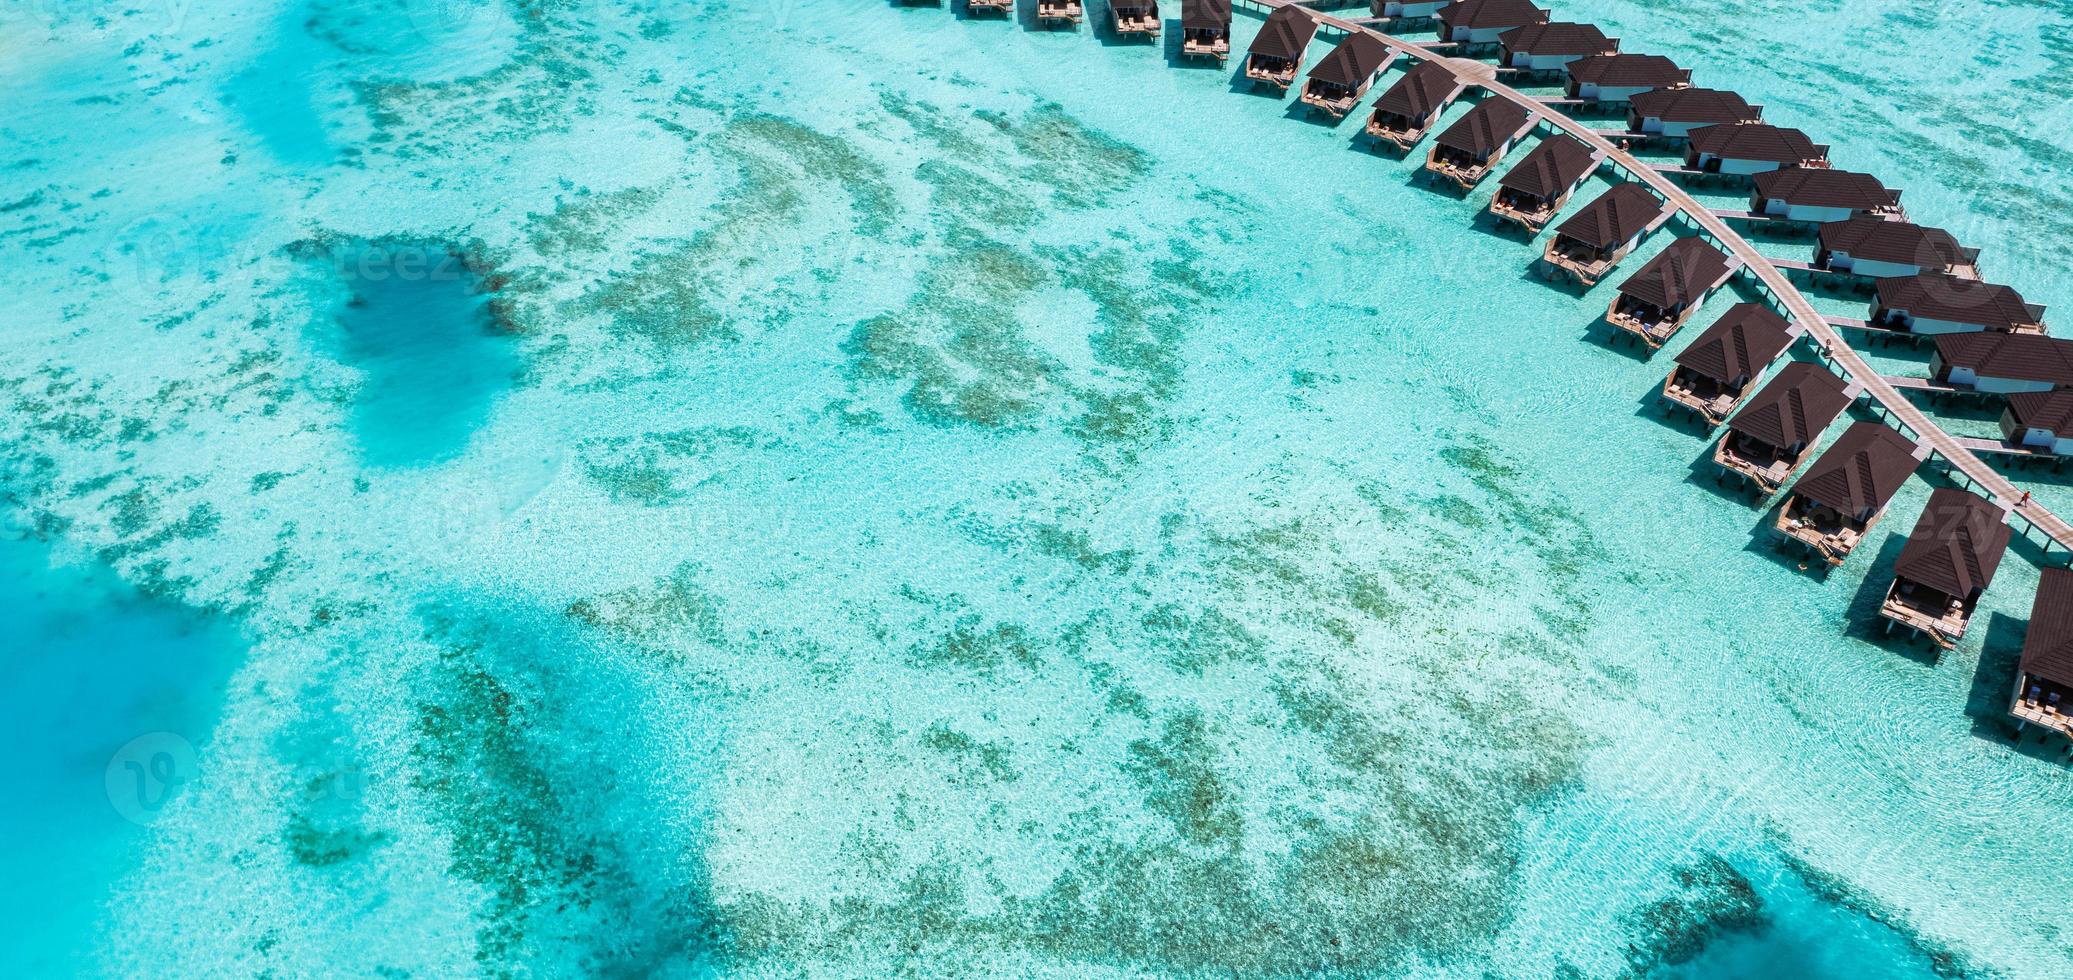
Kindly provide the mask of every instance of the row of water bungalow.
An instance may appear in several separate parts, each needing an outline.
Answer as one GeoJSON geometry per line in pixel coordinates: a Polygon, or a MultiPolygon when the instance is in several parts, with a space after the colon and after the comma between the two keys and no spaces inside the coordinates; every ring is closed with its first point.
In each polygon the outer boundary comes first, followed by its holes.
{"type": "MultiPolygon", "coordinates": [[[[1496,49],[1501,69],[1534,76],[1566,75],[1565,97],[1539,100],[1547,112],[1566,105],[1625,106],[1627,130],[1614,135],[1624,144],[1683,143],[1684,166],[1657,168],[1682,179],[1748,180],[1752,193],[1748,212],[1714,212],[1725,219],[1813,225],[1819,241],[1811,263],[1776,262],[1782,268],[1866,284],[1874,294],[1872,315],[1863,322],[1829,318],[1837,326],[1933,338],[1930,375],[1910,387],[2005,397],[2005,446],[2073,455],[2073,343],[2046,336],[2042,309],[1979,277],[1977,255],[1945,231],[1909,223],[1894,191],[1871,176],[1830,167],[1827,150],[1799,131],[1763,123],[1762,109],[1733,92],[1692,87],[1689,72],[1658,56],[1630,54],[1592,25],[1556,22],[1528,0],[1461,0],[1451,3],[1373,0],[1373,14],[1396,25],[1428,19],[1459,52],[1496,49]]],[[[1771,529],[1830,567],[1840,566],[1870,534],[1901,487],[1929,457],[1928,447],[1882,423],[1855,421],[1815,459],[1811,450],[1863,391],[1821,364],[1784,357],[1806,332],[1765,304],[1741,301],[1729,309],[1675,356],[1659,397],[1712,429],[1725,426],[1711,453],[1722,479],[1734,476],[1766,499],[1790,485],[1771,529]]],[[[2004,508],[1966,489],[1935,488],[1893,566],[1879,615],[1949,650],[1960,641],[2014,534],[2004,508]]],[[[1740,261],[1700,238],[1677,238],[1619,286],[1604,318],[1650,351],[1662,348],[1740,269],[1740,261]]],[[[1543,274],[1594,286],[1676,212],[1641,184],[1620,182],[1559,224],[1535,264],[1543,274]]],[[[2039,587],[2009,707],[2014,718],[2073,738],[2073,569],[2046,568],[2039,587]]],[[[1565,134],[1552,133],[1500,178],[1488,211],[1537,235],[1604,163],[1602,153],[1565,134]]],[[[1541,113],[1502,99],[1484,99],[1435,137],[1424,168],[1464,189],[1475,187],[1537,126],[1541,113]]],[[[1372,141],[1409,151],[1472,84],[1444,62],[1421,60],[1380,94],[1363,130],[1372,141]]],[[[1365,31],[1353,31],[1310,71],[1300,102],[1335,119],[1349,115],[1397,56],[1391,47],[1365,31]]],[[[1320,24],[1313,12],[1290,4],[1272,10],[1248,50],[1242,74],[1256,85],[1294,88],[1320,24]]],[[[1231,54],[1231,0],[1184,0],[1182,54],[1222,62],[1231,54]]],[[[1157,6],[1125,0],[1110,7],[1119,34],[1158,35],[1157,6]]],[[[1039,0],[1039,20],[1079,21],[1078,0],[1039,0]]],[[[1012,0],[967,0],[976,8],[1012,9],[1012,0]]]]}
{"type": "MultiPolygon", "coordinates": [[[[1855,421],[1810,462],[1810,451],[1862,392],[1817,362],[1789,361],[1759,388],[1757,379],[1802,336],[1803,330],[1763,304],[1744,302],[1733,306],[1678,354],[1660,395],[1667,404],[1687,409],[1709,427],[1726,424],[1711,457],[1722,473],[1746,480],[1765,499],[1791,484],[1771,526],[1778,538],[1798,544],[1828,567],[1840,566],[1870,534],[1900,489],[1928,457],[1929,448],[1881,422],[1855,421]]],[[[1927,638],[1940,650],[1959,644],[2014,535],[2004,508],[1976,494],[1949,486],[1934,489],[1895,561],[1878,613],[1890,631],[1895,624],[1927,638]]],[[[2036,725],[2073,738],[2073,570],[2046,568],[2038,592],[2009,710],[2021,725],[2036,725]]],[[[2049,416],[2059,426],[2073,421],[2073,345],[2065,346],[2054,372],[2061,387],[2010,394],[2011,410],[2049,416]]],[[[1939,349],[1981,339],[2032,343],[2050,338],[2009,334],[1956,334],[1939,341],[1939,349]]]]}
{"type": "MultiPolygon", "coordinates": [[[[1830,567],[1841,565],[1879,522],[1893,497],[1929,455],[1928,447],[1879,422],[1854,422],[1818,458],[1808,459],[1824,433],[1859,397],[1863,389],[1816,362],[1790,360],[1759,388],[1756,380],[1800,338],[1800,330],[1765,305],[1738,303],[1678,354],[1660,395],[1666,403],[1687,409],[1710,428],[1724,423],[1725,431],[1713,445],[1712,460],[1722,476],[1743,480],[1765,500],[1792,484],[1772,527],[1780,538],[1800,544],[1830,567]]],[[[1890,630],[1895,623],[1930,639],[1938,648],[1951,649],[1959,642],[2013,535],[2004,509],[1970,491],[1947,487],[1934,490],[1901,552],[1879,612],[1890,630]]]]}

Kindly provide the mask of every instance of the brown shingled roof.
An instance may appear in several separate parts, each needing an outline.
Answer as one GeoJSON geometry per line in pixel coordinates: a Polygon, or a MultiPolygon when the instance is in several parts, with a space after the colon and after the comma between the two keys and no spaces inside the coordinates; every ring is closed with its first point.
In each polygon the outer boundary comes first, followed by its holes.
{"type": "Polygon", "coordinates": [[[1723,383],[1760,374],[1792,341],[1787,320],[1759,302],[1737,303],[1673,359],[1676,363],[1696,373],[1723,383]]]}
{"type": "Polygon", "coordinates": [[[1976,494],[1953,488],[1937,488],[1931,496],[1894,565],[1895,576],[1963,599],[1976,590],[1984,590],[1991,582],[2012,534],[2001,509],[1976,494]]]}
{"type": "Polygon", "coordinates": [[[1594,55],[1617,49],[1618,41],[1609,38],[1595,25],[1569,22],[1553,22],[1520,26],[1500,35],[1499,41],[1507,52],[1543,55],[1594,55]]]}
{"type": "Polygon", "coordinates": [[[1659,119],[1671,123],[1731,123],[1757,120],[1761,117],[1761,108],[1751,105],[1738,94],[1730,91],[1701,88],[1661,89],[1632,96],[1630,105],[1640,116],[1659,119]]]}
{"type": "Polygon", "coordinates": [[[1973,369],[1979,376],[2050,383],[2058,387],[2073,387],[2073,341],[2026,333],[1968,332],[1935,336],[1936,356],[1947,368],[1953,366],[1973,369]]]}
{"type": "Polygon", "coordinates": [[[1898,204],[1900,192],[1887,188],[1875,177],[1868,174],[1825,168],[1790,167],[1755,175],[1754,180],[1757,193],[1765,199],[1781,199],[1791,204],[1821,207],[1840,207],[1869,211],[1898,204]]]}
{"type": "Polygon", "coordinates": [[[2020,671],[2060,685],[2073,686],[2073,569],[2047,567],[2042,570],[2033,604],[2020,660],[2020,671]]]}
{"type": "Polygon", "coordinates": [[[1424,118],[1440,105],[1441,100],[1456,88],[1459,83],[1452,69],[1437,61],[1420,61],[1410,69],[1378,98],[1375,107],[1378,111],[1393,113],[1414,119],[1424,118]]]}
{"type": "Polygon", "coordinates": [[[1477,28],[1514,27],[1547,21],[1548,13],[1527,0],[1459,0],[1436,11],[1435,18],[1446,25],[1477,28]]]}
{"type": "Polygon", "coordinates": [[[1785,366],[1774,378],[1752,397],[1727,424],[1731,430],[1780,448],[1798,444],[1812,444],[1820,434],[1853,400],[1843,380],[1818,364],[1796,361],[1785,366]]]}
{"type": "Polygon", "coordinates": [[[1323,81],[1350,89],[1357,88],[1391,57],[1391,49],[1376,36],[1364,32],[1350,34],[1316,65],[1309,76],[1312,80],[1323,81]]]}
{"type": "Polygon", "coordinates": [[[1436,138],[1438,144],[1478,156],[1491,152],[1525,123],[1529,114],[1526,108],[1504,99],[1490,98],[1478,103],[1436,138]]]}
{"type": "Polygon", "coordinates": [[[1499,182],[1501,187],[1546,200],[1552,200],[1594,169],[1598,164],[1590,147],[1565,134],[1554,134],[1543,140],[1524,158],[1504,175],[1499,182]]]}
{"type": "Polygon", "coordinates": [[[1557,228],[1557,234],[1592,248],[1605,249],[1618,245],[1644,229],[1667,209],[1665,203],[1639,184],[1623,181],[1595,199],[1557,228]]]}
{"type": "Polygon", "coordinates": [[[1291,5],[1278,8],[1267,18],[1248,50],[1249,54],[1294,61],[1301,58],[1318,29],[1318,21],[1303,8],[1291,5]]]}
{"type": "Polygon", "coordinates": [[[2073,390],[2061,388],[2042,392],[2012,392],[2007,398],[2008,410],[2018,425],[2047,431],[2056,434],[2062,433],[2073,437],[2073,390]]]}
{"type": "Polygon", "coordinates": [[[1181,24],[1184,29],[1228,29],[1232,22],[1232,0],[1182,0],[1181,24]]]}
{"type": "Polygon", "coordinates": [[[1899,264],[1910,264],[1937,270],[1966,261],[1969,257],[1954,237],[1942,229],[1860,215],[1845,220],[1823,223],[1818,230],[1821,249],[1844,252],[1855,258],[1899,264]]]}
{"type": "Polygon", "coordinates": [[[1876,284],[1877,306],[1880,310],[1905,310],[1912,316],[1958,323],[1980,324],[1991,330],[2006,330],[2018,325],[2038,322],[2040,318],[2013,288],[1934,272],[1925,272],[1912,276],[1881,278],[1876,284]]]}
{"type": "Polygon", "coordinates": [[[1678,238],[1619,286],[1617,292],[1662,310],[1697,302],[1732,269],[1728,256],[1698,238],[1678,238]]]}
{"type": "Polygon", "coordinates": [[[1793,488],[1797,495],[1819,502],[1847,515],[1882,511],[1919,465],[1915,443],[1893,428],[1877,422],[1861,421],[1852,424],[1810,467],[1793,488]]]}
{"type": "Polygon", "coordinates": [[[1764,161],[1795,165],[1826,158],[1828,148],[1815,143],[1800,130],[1759,123],[1732,123],[1710,125],[1691,131],[1689,144],[1692,149],[1726,159],[1764,161]]]}
{"type": "Polygon", "coordinates": [[[1645,86],[1663,88],[1690,82],[1691,71],[1679,67],[1669,58],[1658,55],[1621,53],[1610,55],[1597,55],[1576,59],[1565,66],[1571,80],[1577,82],[1594,82],[1602,86],[1618,88],[1645,86]]]}

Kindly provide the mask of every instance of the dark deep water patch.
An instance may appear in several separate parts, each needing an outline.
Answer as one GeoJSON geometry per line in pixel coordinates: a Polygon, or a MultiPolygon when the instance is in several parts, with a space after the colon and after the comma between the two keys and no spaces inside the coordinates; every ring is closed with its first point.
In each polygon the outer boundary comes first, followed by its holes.
{"type": "Polygon", "coordinates": [[[146,825],[194,772],[194,748],[203,744],[216,719],[226,678],[245,653],[245,643],[231,623],[139,594],[101,567],[54,564],[51,550],[35,537],[0,530],[0,672],[0,734],[9,750],[0,754],[0,780],[9,798],[0,818],[0,918],[16,938],[0,945],[0,976],[60,976],[89,974],[101,907],[116,880],[136,864],[146,825]]]}
{"type": "Polygon", "coordinates": [[[323,125],[314,71],[329,52],[303,27],[307,14],[301,5],[291,6],[283,13],[273,31],[270,44],[247,69],[230,80],[223,93],[223,102],[239,111],[247,127],[276,159],[291,165],[318,166],[334,162],[340,154],[323,125]]]}
{"type": "Polygon", "coordinates": [[[334,315],[322,331],[324,344],[340,362],[361,372],[362,381],[352,403],[352,433],[367,464],[381,469],[437,463],[457,456],[521,368],[511,339],[498,329],[480,280],[456,253],[441,245],[362,243],[301,249],[302,255],[323,263],[337,289],[334,315]]]}
{"type": "Polygon", "coordinates": [[[1655,970],[1637,970],[1635,975],[1660,980],[1856,980],[1863,977],[1884,980],[1921,980],[1968,975],[1961,965],[1912,934],[1876,920],[1827,895],[1790,868],[1781,868],[1757,881],[1735,877],[1749,888],[1748,903],[1727,903],[1737,912],[1703,933],[1702,942],[1660,958],[1655,970]]]}

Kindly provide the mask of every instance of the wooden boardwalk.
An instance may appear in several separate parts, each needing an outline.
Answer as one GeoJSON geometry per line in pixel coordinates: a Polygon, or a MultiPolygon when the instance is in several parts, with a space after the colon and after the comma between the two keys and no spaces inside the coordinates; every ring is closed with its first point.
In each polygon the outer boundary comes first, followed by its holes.
{"type": "Polygon", "coordinates": [[[2047,448],[2015,444],[2008,441],[1976,437],[1956,436],[1956,441],[1970,451],[1976,453],[1989,453],[2029,458],[2060,459],[2059,455],[2047,448]]]}
{"type": "Polygon", "coordinates": [[[1777,216],[1745,210],[1725,209],[1713,209],[1712,213],[1724,220],[1751,223],[1763,223],[1785,220],[1777,216]]]}
{"type": "MultiPolygon", "coordinates": [[[[2073,551],[2073,526],[2027,495],[1954,436],[1948,433],[1854,351],[1838,329],[1798,290],[1785,271],[1747,242],[1728,224],[1661,171],[1620,148],[1600,132],[1559,111],[1546,100],[1530,96],[1496,80],[1492,65],[1446,56],[1423,44],[1404,40],[1344,19],[1303,7],[1325,27],[1340,33],[1365,32],[1409,57],[1449,65],[1463,81],[1539,114],[1545,122],[1605,154],[1606,159],[1661,197],[1705,238],[1742,262],[1759,286],[1781,305],[1789,319],[1803,325],[1833,370],[1864,387],[1864,392],[1900,431],[1928,447],[1977,490],[2061,548],[2073,551]]],[[[1293,5],[1290,0],[1237,0],[1241,4],[1270,11],[1293,5]]]]}

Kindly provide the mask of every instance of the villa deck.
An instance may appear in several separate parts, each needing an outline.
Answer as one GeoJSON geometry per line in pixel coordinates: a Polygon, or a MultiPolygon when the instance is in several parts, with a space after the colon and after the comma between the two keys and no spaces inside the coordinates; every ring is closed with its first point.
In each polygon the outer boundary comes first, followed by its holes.
{"type": "Polygon", "coordinates": [[[2003,510],[1976,494],[1944,486],[1934,490],[1894,565],[1894,578],[1879,612],[1890,624],[1897,623],[1924,635],[1942,649],[1954,648],[1965,632],[1982,593],[1989,586],[2012,535],[2003,510]]]}
{"type": "Polygon", "coordinates": [[[1113,30],[1119,38],[1139,37],[1156,42],[1161,34],[1162,22],[1156,0],[1111,0],[1109,5],[1113,30]]]}
{"type": "Polygon", "coordinates": [[[1418,143],[1443,111],[1464,93],[1468,83],[1451,68],[1437,61],[1424,61],[1414,66],[1378,98],[1365,128],[1366,134],[1377,141],[1386,141],[1406,152],[1418,143]]]}
{"type": "Polygon", "coordinates": [[[1398,53],[1367,34],[1351,34],[1323,59],[1311,73],[1300,98],[1301,102],[1338,120],[1350,112],[1366,94],[1375,78],[1399,57],[1398,53]]]}
{"type": "Polygon", "coordinates": [[[1755,381],[1804,331],[1761,303],[1738,303],[1675,356],[1676,366],[1665,380],[1661,397],[1672,405],[1685,407],[1702,419],[1709,428],[1725,421],[1751,393],[1755,381]]]}
{"type": "Polygon", "coordinates": [[[2073,739],[2073,569],[2043,568],[2034,598],[2009,709],[2019,726],[2034,724],[2073,739]]]}
{"type": "Polygon", "coordinates": [[[1763,497],[1777,491],[1801,464],[1808,449],[1863,389],[1838,377],[1816,363],[1794,362],[1787,365],[1728,422],[1726,435],[1716,444],[1713,459],[1726,472],[1750,481],[1763,497]]]}
{"type": "Polygon", "coordinates": [[[1255,85],[1270,84],[1284,91],[1294,83],[1303,63],[1307,49],[1319,28],[1318,17],[1302,7],[1290,5],[1276,8],[1263,24],[1248,50],[1245,72],[1247,78],[1255,85]]]}
{"type": "Polygon", "coordinates": [[[1485,100],[1477,105],[1436,139],[1425,164],[1426,171],[1448,178],[1465,192],[1473,189],[1536,123],[1539,116],[1504,100],[1485,100]]]}
{"type": "Polygon", "coordinates": [[[1741,260],[1723,254],[1697,238],[1679,238],[1624,283],[1607,309],[1606,320],[1610,325],[1639,339],[1651,351],[1659,349],[1684,326],[1708,297],[1741,268],[1741,260]]]}
{"type": "Polygon", "coordinates": [[[1674,212],[1646,189],[1634,184],[1621,182],[1585,206],[1579,213],[1559,225],[1542,254],[1542,263],[1552,272],[1569,275],[1587,287],[1595,285],[1649,234],[1666,223],[1674,212]]]}
{"type": "Polygon", "coordinates": [[[1845,431],[1798,481],[1773,525],[1782,537],[1805,545],[1831,566],[1839,566],[1878,523],[1894,495],[1927,457],[1929,450],[1879,422],[1858,422],[1845,431]]]}
{"type": "Polygon", "coordinates": [[[1566,204],[1573,194],[1600,166],[1604,155],[1565,135],[1553,134],[1544,139],[1500,179],[1499,188],[1487,208],[1493,216],[1518,224],[1532,234],[1540,232],[1566,204]]]}
{"type": "Polygon", "coordinates": [[[1184,57],[1192,59],[1213,59],[1219,65],[1225,64],[1230,54],[1231,42],[1232,8],[1229,0],[1182,0],[1181,13],[1181,25],[1183,36],[1181,52],[1184,57]]]}
{"type": "Polygon", "coordinates": [[[1071,26],[1077,26],[1084,18],[1084,8],[1080,0],[1037,0],[1037,21],[1040,25],[1049,26],[1062,23],[1071,26]]]}

